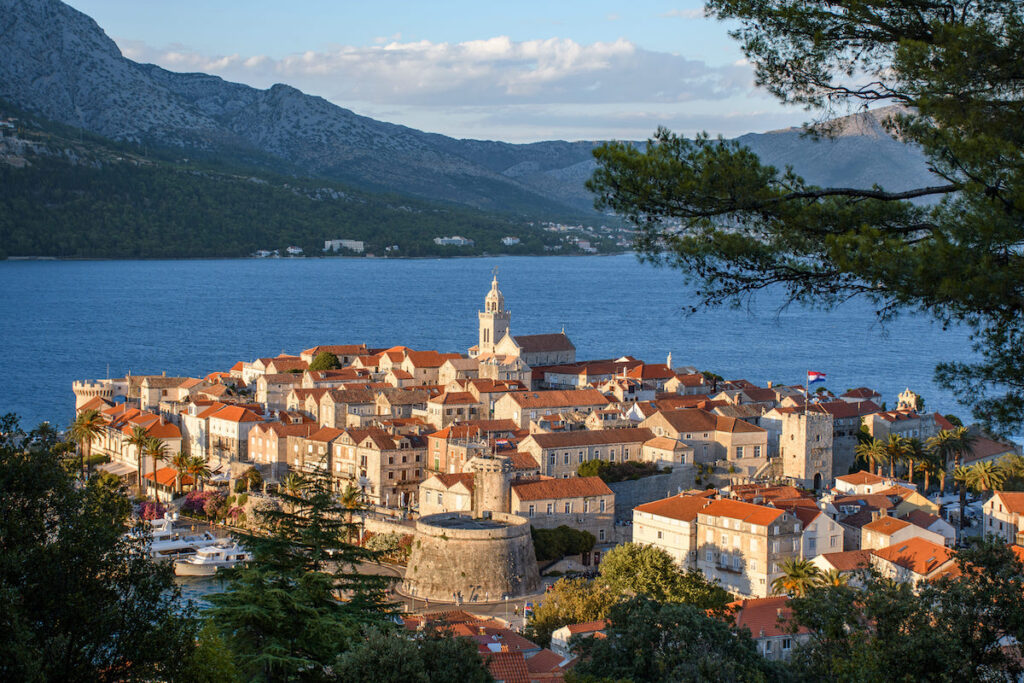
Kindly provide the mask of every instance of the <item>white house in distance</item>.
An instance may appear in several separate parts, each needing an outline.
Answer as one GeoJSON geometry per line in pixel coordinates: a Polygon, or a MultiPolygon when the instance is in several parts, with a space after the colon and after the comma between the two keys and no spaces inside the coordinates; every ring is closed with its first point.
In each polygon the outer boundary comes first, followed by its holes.
{"type": "Polygon", "coordinates": [[[564,657],[570,657],[572,653],[569,647],[569,642],[573,636],[586,637],[593,637],[598,634],[603,634],[604,630],[607,626],[607,622],[603,620],[575,624],[570,624],[557,629],[552,633],[551,640],[551,650],[564,657]]]}
{"type": "Polygon", "coordinates": [[[895,482],[893,479],[879,476],[866,471],[861,471],[836,477],[834,487],[839,493],[849,495],[868,495],[880,492],[893,486],[895,482]]]}
{"type": "Polygon", "coordinates": [[[1024,492],[1012,492],[998,491],[983,505],[983,521],[985,534],[992,534],[1012,544],[1024,544],[1024,492]]]}

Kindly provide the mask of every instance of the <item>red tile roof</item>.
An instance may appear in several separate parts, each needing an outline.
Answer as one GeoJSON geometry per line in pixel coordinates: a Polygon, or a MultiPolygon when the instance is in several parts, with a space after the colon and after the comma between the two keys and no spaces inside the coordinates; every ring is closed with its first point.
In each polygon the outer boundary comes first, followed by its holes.
{"type": "Polygon", "coordinates": [[[214,418],[237,423],[261,422],[262,418],[251,410],[240,406],[234,406],[230,405],[225,407],[210,416],[211,420],[214,418]]]}
{"type": "Polygon", "coordinates": [[[564,333],[556,333],[552,334],[542,334],[513,336],[513,339],[520,348],[521,352],[530,353],[562,351],[575,350],[575,347],[569,339],[564,333]]]}
{"type": "Polygon", "coordinates": [[[523,654],[519,652],[498,652],[485,656],[485,662],[489,671],[496,681],[506,683],[530,683],[531,679],[523,654]]]}
{"type": "Polygon", "coordinates": [[[445,488],[450,488],[455,485],[460,483],[464,485],[468,490],[472,491],[474,482],[474,473],[445,473],[443,474],[435,474],[430,478],[438,480],[445,488]]]}
{"type": "Polygon", "coordinates": [[[1020,514],[1024,514],[1024,492],[1015,492],[999,491],[994,494],[1001,500],[1008,512],[1020,514]]]}
{"type": "Polygon", "coordinates": [[[706,497],[683,495],[678,495],[639,505],[633,510],[678,520],[691,522],[695,520],[698,512],[707,506],[710,502],[706,497]]]}
{"type": "Polygon", "coordinates": [[[915,509],[902,517],[907,521],[923,529],[928,529],[936,522],[940,520],[940,517],[919,509],[915,509]]]}
{"type": "Polygon", "coordinates": [[[603,394],[595,389],[581,389],[577,390],[555,390],[539,391],[509,392],[509,396],[524,409],[557,408],[580,406],[605,406],[609,401],[603,394]]]}
{"type": "Polygon", "coordinates": [[[564,658],[551,650],[546,648],[526,659],[526,663],[528,670],[532,673],[543,673],[560,670],[560,665],[564,658]]]}
{"type": "Polygon", "coordinates": [[[907,540],[896,543],[884,548],[871,551],[875,556],[903,567],[921,576],[927,576],[947,563],[952,561],[956,554],[952,550],[919,537],[914,537],[907,540]]]}
{"type": "MultiPolygon", "coordinates": [[[[792,613],[787,596],[753,599],[745,599],[730,603],[728,607],[733,611],[736,627],[749,629],[753,638],[782,636],[791,633],[788,623],[792,617],[792,613]]],[[[798,633],[810,633],[806,627],[800,627],[798,633]]]]}
{"type": "MultiPolygon", "coordinates": [[[[169,467],[159,468],[155,473],[155,480],[158,485],[171,486],[175,486],[175,479],[177,475],[177,471],[169,467]]],[[[194,484],[194,479],[190,476],[186,474],[181,474],[181,484],[184,486],[194,484]]],[[[154,481],[154,472],[144,474],[144,478],[154,481]]]]}
{"type": "Polygon", "coordinates": [[[875,533],[879,533],[886,536],[890,536],[894,533],[913,525],[911,523],[891,516],[883,516],[863,526],[862,528],[875,533]]]}
{"type": "Polygon", "coordinates": [[[632,443],[643,443],[648,441],[654,436],[650,429],[643,428],[625,428],[621,429],[583,430],[544,434],[538,433],[530,436],[542,448],[570,448],[582,446],[610,445],[632,443]]]}
{"type": "Polygon", "coordinates": [[[870,564],[870,560],[871,550],[855,550],[827,553],[823,553],[822,557],[838,571],[844,572],[867,568],[870,564]]]}
{"type": "Polygon", "coordinates": [[[885,481],[884,478],[866,471],[860,471],[853,473],[836,477],[836,480],[855,486],[879,484],[885,481]]]}
{"type": "Polygon", "coordinates": [[[539,465],[532,455],[528,453],[514,451],[507,454],[511,461],[514,469],[521,470],[530,470],[539,469],[539,465]]]}
{"type": "Polygon", "coordinates": [[[599,477],[575,477],[567,479],[548,479],[517,483],[513,481],[512,490],[521,501],[559,499],[611,495],[612,491],[608,487],[599,477]]]}
{"type": "Polygon", "coordinates": [[[732,500],[716,500],[700,511],[700,514],[715,517],[725,517],[741,520],[759,526],[766,526],[773,523],[785,514],[784,510],[732,500]]]}
{"type": "Polygon", "coordinates": [[[586,622],[566,625],[570,635],[575,635],[589,633],[594,633],[605,630],[608,625],[608,620],[597,620],[586,622]]]}

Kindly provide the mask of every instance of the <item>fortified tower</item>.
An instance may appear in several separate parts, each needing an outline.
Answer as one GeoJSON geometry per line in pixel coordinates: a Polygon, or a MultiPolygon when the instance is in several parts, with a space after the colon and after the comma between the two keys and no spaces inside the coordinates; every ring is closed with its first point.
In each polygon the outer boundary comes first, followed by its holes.
{"type": "Polygon", "coordinates": [[[510,492],[513,469],[511,461],[508,457],[493,455],[481,455],[471,459],[466,468],[474,474],[472,511],[475,518],[488,516],[484,513],[506,513],[510,511],[511,503],[510,492]]]}
{"type": "Polygon", "coordinates": [[[495,344],[501,340],[510,330],[510,312],[505,309],[504,297],[498,287],[497,275],[495,273],[490,290],[485,298],[485,310],[478,313],[479,323],[479,336],[477,354],[493,353],[495,344]]]}
{"type": "Polygon", "coordinates": [[[801,413],[783,414],[781,439],[779,443],[783,469],[783,476],[794,480],[796,484],[808,488],[819,489],[829,486],[833,477],[833,421],[830,415],[819,413],[801,413]]]}

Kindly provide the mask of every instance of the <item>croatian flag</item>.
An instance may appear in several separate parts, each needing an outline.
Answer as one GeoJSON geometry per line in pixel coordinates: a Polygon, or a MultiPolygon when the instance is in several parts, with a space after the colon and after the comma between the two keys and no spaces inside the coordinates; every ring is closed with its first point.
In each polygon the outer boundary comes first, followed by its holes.
{"type": "Polygon", "coordinates": [[[821,372],[808,371],[807,376],[807,380],[808,384],[826,381],[826,374],[821,372]]]}

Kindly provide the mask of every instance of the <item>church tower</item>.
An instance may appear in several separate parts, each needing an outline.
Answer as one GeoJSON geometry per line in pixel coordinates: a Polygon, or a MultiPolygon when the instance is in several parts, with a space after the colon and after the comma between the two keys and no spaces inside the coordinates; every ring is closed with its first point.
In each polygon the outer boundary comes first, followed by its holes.
{"type": "Polygon", "coordinates": [[[495,344],[501,340],[510,330],[510,312],[506,310],[503,296],[498,287],[497,275],[495,274],[490,290],[485,299],[485,310],[478,313],[479,319],[479,338],[477,350],[477,354],[493,353],[495,344]]]}

